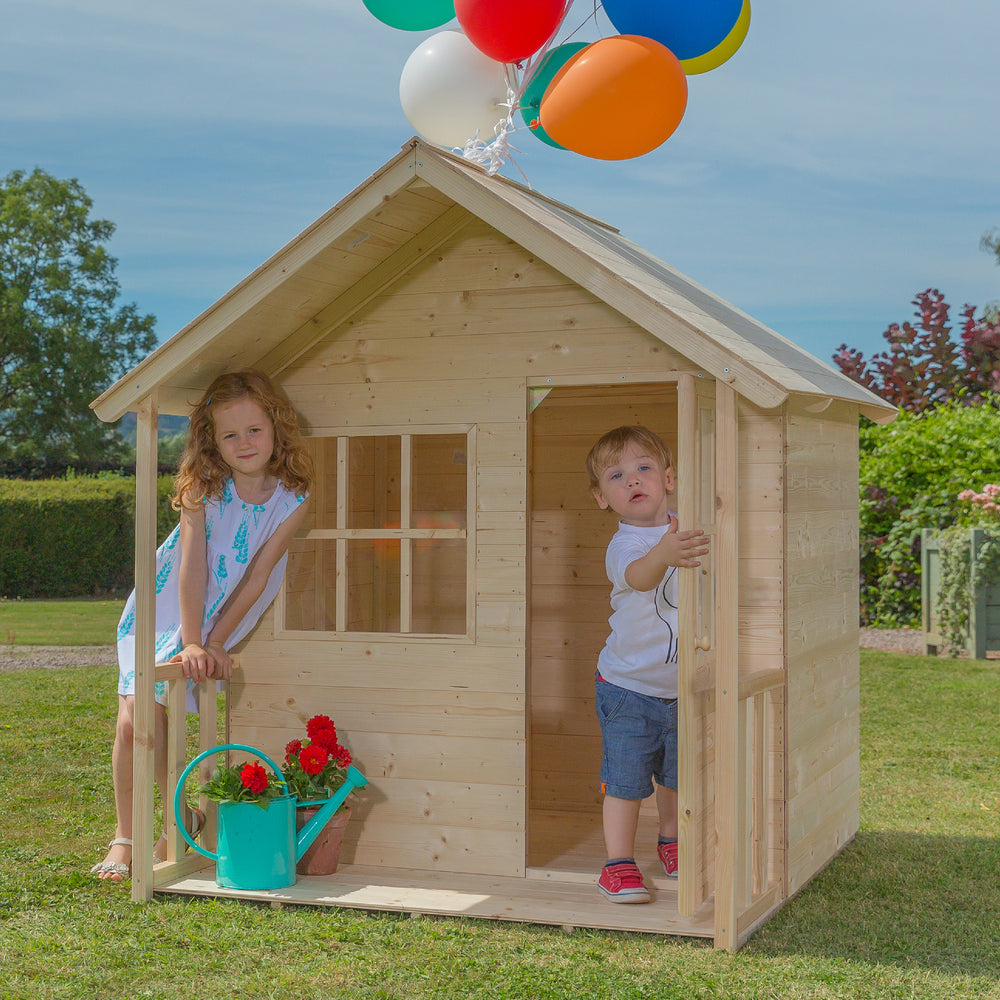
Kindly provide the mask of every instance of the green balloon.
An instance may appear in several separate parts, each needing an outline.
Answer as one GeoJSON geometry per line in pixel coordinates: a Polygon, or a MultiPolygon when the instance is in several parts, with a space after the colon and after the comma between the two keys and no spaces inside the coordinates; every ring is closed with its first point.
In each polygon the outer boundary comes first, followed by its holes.
{"type": "Polygon", "coordinates": [[[520,115],[531,133],[539,139],[554,148],[565,149],[565,147],[551,138],[538,122],[541,102],[546,90],[554,77],[567,61],[582,49],[587,47],[589,43],[566,43],[549,50],[538,68],[531,77],[524,91],[520,104],[520,115]],[[530,125],[532,121],[537,122],[535,126],[530,125]]]}
{"type": "Polygon", "coordinates": [[[363,0],[366,7],[377,19],[394,28],[413,31],[425,30],[442,26],[455,17],[454,0],[363,0]]]}

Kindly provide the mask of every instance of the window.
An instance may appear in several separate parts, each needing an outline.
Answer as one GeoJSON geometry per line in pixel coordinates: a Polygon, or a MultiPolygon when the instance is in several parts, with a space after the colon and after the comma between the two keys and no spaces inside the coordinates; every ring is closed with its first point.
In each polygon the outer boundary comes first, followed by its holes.
{"type": "Polygon", "coordinates": [[[284,591],[284,628],[292,631],[466,636],[470,631],[468,591],[470,550],[468,532],[472,477],[468,474],[471,432],[465,429],[446,432],[314,437],[309,440],[316,464],[317,479],[307,529],[290,544],[284,591]]]}

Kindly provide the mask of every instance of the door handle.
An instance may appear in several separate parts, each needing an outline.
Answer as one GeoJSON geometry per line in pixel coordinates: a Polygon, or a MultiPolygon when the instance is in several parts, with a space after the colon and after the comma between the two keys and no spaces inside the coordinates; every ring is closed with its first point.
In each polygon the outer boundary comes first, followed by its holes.
{"type": "Polygon", "coordinates": [[[708,651],[711,649],[711,635],[705,634],[695,642],[695,650],[708,651]]]}

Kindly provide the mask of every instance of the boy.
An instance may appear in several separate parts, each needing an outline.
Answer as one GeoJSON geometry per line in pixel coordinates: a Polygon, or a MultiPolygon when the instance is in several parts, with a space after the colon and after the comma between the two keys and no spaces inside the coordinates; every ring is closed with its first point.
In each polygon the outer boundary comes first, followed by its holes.
{"type": "Polygon", "coordinates": [[[593,495],[601,509],[611,509],[621,520],[606,552],[606,570],[612,584],[610,634],[597,662],[596,706],[602,734],[601,788],[604,794],[603,821],[607,858],[597,885],[613,902],[638,903],[651,899],[634,859],[634,844],[641,801],[652,793],[655,778],[659,829],[658,855],[667,877],[677,878],[677,567],[696,568],[709,549],[702,530],[681,531],[667,500],[676,485],[671,453],[658,436],[642,426],[624,426],[604,434],[588,454],[587,465],[593,495]]]}

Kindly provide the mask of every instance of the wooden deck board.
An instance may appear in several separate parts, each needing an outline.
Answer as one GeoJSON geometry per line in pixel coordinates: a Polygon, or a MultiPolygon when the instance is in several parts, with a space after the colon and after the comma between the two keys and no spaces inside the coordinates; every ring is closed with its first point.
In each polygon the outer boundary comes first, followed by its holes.
{"type": "Polygon", "coordinates": [[[713,917],[710,905],[692,919],[682,919],[677,913],[676,892],[655,888],[652,903],[620,906],[602,898],[594,883],[556,881],[555,875],[524,878],[435,873],[344,865],[332,876],[301,876],[294,886],[283,889],[250,892],[219,887],[214,880],[214,866],[159,884],[155,892],[248,900],[276,905],[310,905],[475,918],[709,938],[713,937],[713,917]]]}

